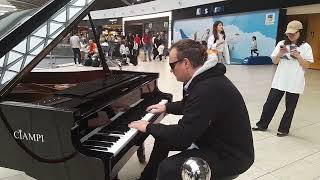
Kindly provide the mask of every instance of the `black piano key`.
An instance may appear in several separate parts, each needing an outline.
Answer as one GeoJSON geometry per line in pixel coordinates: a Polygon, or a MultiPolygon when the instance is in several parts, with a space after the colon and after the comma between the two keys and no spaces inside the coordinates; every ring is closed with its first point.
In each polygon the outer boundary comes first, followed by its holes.
{"type": "MultiPolygon", "coordinates": [[[[111,136],[108,134],[98,134],[104,136],[106,137],[104,137],[100,138],[104,140],[103,141],[111,142],[115,142],[119,140],[121,138],[119,137],[111,136]]],[[[92,136],[94,137],[90,137],[89,140],[98,140],[94,138],[96,137],[92,136]]]]}
{"type": "Polygon", "coordinates": [[[83,142],[83,145],[94,146],[111,147],[113,144],[114,143],[106,142],[98,141],[90,140],[88,141],[83,142]]]}
{"type": "Polygon", "coordinates": [[[103,134],[96,134],[89,138],[89,140],[103,141],[110,142],[115,142],[120,138],[113,136],[107,136],[107,134],[101,135],[103,134]]]}
{"type": "Polygon", "coordinates": [[[111,130],[106,133],[118,134],[121,135],[125,135],[125,132],[121,131],[113,130],[111,130]]]}
{"type": "Polygon", "coordinates": [[[121,126],[118,126],[114,128],[113,128],[109,130],[116,131],[126,132],[130,130],[131,129],[127,126],[119,125],[121,126]]]}
{"type": "Polygon", "coordinates": [[[108,148],[107,147],[97,146],[83,145],[86,147],[92,149],[90,150],[96,149],[106,151],[108,151],[108,148]]]}

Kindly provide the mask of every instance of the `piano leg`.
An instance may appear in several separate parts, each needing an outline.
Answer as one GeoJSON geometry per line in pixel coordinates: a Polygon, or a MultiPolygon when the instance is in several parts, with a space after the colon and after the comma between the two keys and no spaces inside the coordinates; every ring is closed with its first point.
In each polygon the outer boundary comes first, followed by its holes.
{"type": "Polygon", "coordinates": [[[145,155],[145,147],[143,142],[137,151],[137,154],[139,162],[142,164],[146,162],[145,155]]]}

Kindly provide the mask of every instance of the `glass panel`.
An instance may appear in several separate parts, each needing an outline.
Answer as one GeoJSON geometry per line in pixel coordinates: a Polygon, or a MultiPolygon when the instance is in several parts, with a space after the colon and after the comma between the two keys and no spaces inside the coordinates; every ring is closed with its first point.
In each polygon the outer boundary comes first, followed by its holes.
{"type": "Polygon", "coordinates": [[[9,64],[18,59],[19,58],[20,58],[24,55],[16,52],[11,51],[9,55],[9,56],[7,64],[9,64]]]}
{"type": "Polygon", "coordinates": [[[86,4],[86,0],[79,0],[77,1],[71,5],[75,6],[85,6],[86,4]]]}
{"type": "Polygon", "coordinates": [[[41,43],[44,39],[33,36],[30,38],[30,45],[29,52],[31,50],[41,43]]]}
{"type": "Polygon", "coordinates": [[[62,22],[66,22],[66,18],[67,20],[66,15],[66,9],[64,9],[60,14],[53,19],[55,21],[62,22]]]}
{"type": "Polygon", "coordinates": [[[24,63],[24,67],[28,65],[35,57],[36,56],[30,56],[32,55],[28,56],[27,55],[25,62],[24,63]]]}
{"type": "Polygon", "coordinates": [[[47,45],[49,45],[53,40],[54,39],[51,39],[47,40],[47,45]]]}
{"type": "Polygon", "coordinates": [[[3,78],[1,84],[3,84],[12,79],[13,77],[17,75],[17,73],[15,72],[10,71],[6,71],[4,75],[3,74],[3,78]]]}
{"type": "Polygon", "coordinates": [[[69,10],[69,19],[72,19],[74,15],[75,16],[82,8],[78,7],[70,7],[69,10]]]}
{"type": "Polygon", "coordinates": [[[47,33],[47,25],[44,26],[40,28],[40,29],[36,31],[37,32],[33,34],[33,35],[41,37],[46,37],[47,33]]]}
{"type": "Polygon", "coordinates": [[[5,56],[3,56],[0,60],[0,67],[3,67],[4,62],[5,58],[5,56]]]}
{"type": "MultiPolygon", "coordinates": [[[[53,38],[55,38],[65,29],[63,28],[61,29],[55,33],[52,37],[53,38]]],[[[51,39],[51,41],[52,41],[52,40],[51,39]]]]}
{"type": "Polygon", "coordinates": [[[13,50],[23,53],[27,52],[26,51],[26,42],[28,41],[25,40],[23,41],[17,45],[17,46],[13,48],[13,50]]]}
{"type": "Polygon", "coordinates": [[[16,72],[19,72],[21,68],[22,62],[23,62],[22,59],[21,60],[17,62],[11,67],[8,69],[16,72]]]}
{"type": "Polygon", "coordinates": [[[51,35],[63,25],[63,24],[51,22],[50,25],[50,35],[51,35]]]}
{"type": "Polygon", "coordinates": [[[1,16],[0,17],[0,25],[1,23],[0,30],[0,39],[2,39],[2,36],[6,35],[8,33],[18,26],[30,17],[30,15],[34,14],[36,11],[36,9],[30,9],[26,10],[15,10],[12,12],[10,12],[1,16]]]}
{"type": "Polygon", "coordinates": [[[38,55],[44,48],[44,44],[41,44],[40,46],[30,53],[33,55],[38,55]]]}
{"type": "MultiPolygon", "coordinates": [[[[4,84],[6,84],[24,68],[30,64],[39,53],[58,36],[70,25],[75,18],[79,15],[81,11],[87,8],[87,3],[94,0],[70,0],[64,1],[66,5],[60,9],[55,11],[55,15],[51,16],[44,16],[47,18],[47,22],[45,22],[41,25],[36,27],[31,25],[30,28],[35,29],[33,33],[15,43],[19,43],[16,47],[7,52],[5,56],[0,58],[0,85],[0,90],[4,88],[4,84]]],[[[12,32],[17,33],[14,29],[20,26],[25,29],[29,29],[23,23],[41,9],[36,9],[20,10],[8,15],[5,17],[0,15],[0,40],[8,34],[8,32],[12,32]],[[6,33],[2,37],[1,33],[6,33]],[[1,21],[5,19],[7,21],[1,21]]],[[[60,2],[52,0],[46,0],[45,4],[53,8],[55,7],[49,3],[54,2],[60,4],[60,2]]],[[[44,58],[44,61],[48,61],[48,58],[44,58]]],[[[10,45],[10,41],[3,44],[9,43],[10,45]]],[[[47,14],[42,11],[41,13],[47,14]]],[[[45,62],[41,64],[47,64],[45,62]]],[[[35,17],[36,19],[40,17],[35,17]]],[[[43,56],[46,54],[42,54],[43,56]]]]}

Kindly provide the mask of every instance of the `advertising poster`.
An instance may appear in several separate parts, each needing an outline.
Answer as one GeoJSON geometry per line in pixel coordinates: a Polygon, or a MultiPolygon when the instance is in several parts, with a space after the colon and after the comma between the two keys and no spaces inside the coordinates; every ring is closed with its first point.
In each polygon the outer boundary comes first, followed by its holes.
{"type": "Polygon", "coordinates": [[[231,60],[231,64],[240,64],[247,57],[251,56],[251,51],[253,43],[253,37],[255,37],[257,50],[252,56],[270,56],[276,44],[276,38],[278,26],[279,10],[269,10],[267,11],[261,11],[227,15],[180,20],[174,21],[174,33],[173,38],[174,42],[179,40],[188,38],[200,41],[206,40],[206,32],[209,28],[211,36],[212,32],[212,26],[214,22],[218,20],[224,22],[224,30],[226,34],[226,40],[228,44],[231,60]]]}

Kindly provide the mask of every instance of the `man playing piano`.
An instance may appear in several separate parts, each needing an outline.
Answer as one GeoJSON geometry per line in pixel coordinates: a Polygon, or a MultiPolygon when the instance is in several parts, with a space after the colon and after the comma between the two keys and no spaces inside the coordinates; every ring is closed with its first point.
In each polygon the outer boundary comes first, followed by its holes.
{"type": "Polygon", "coordinates": [[[226,69],[224,65],[211,60],[207,60],[207,54],[205,48],[197,42],[192,40],[182,40],[171,46],[169,64],[171,68],[171,72],[175,75],[178,81],[184,82],[184,96],[181,101],[169,103],[165,105],[158,104],[148,107],[146,110],[155,113],[160,113],[165,112],[183,116],[176,125],[153,124],[143,120],[130,122],[129,127],[151,134],[155,139],[154,146],[148,163],[141,175],[140,180],[177,180],[181,179],[181,165],[190,157],[198,157],[207,161],[211,169],[212,174],[215,178],[238,175],[246,171],[252,164],[254,160],[254,151],[249,119],[245,103],[239,91],[225,75],[226,69]],[[181,151],[181,152],[168,158],[169,151],[181,151]]]}

